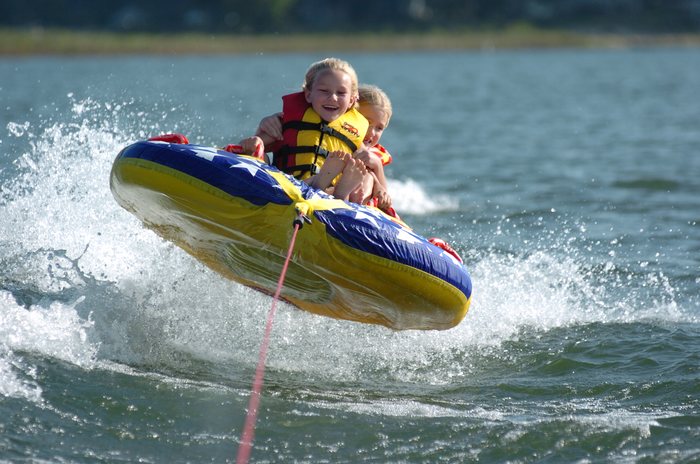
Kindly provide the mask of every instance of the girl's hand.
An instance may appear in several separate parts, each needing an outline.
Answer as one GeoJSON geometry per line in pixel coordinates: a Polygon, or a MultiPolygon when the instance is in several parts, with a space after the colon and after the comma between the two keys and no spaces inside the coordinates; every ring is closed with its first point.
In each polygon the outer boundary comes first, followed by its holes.
{"type": "Polygon", "coordinates": [[[381,164],[381,160],[376,156],[372,154],[365,148],[359,148],[353,155],[353,157],[363,162],[368,169],[374,172],[378,169],[381,164]]]}
{"type": "Polygon", "coordinates": [[[240,144],[244,153],[250,155],[256,156],[258,152],[259,153],[264,153],[264,145],[263,141],[260,137],[256,136],[252,136],[245,139],[241,140],[239,144],[240,144]]]}
{"type": "Polygon", "coordinates": [[[374,195],[377,199],[377,207],[382,210],[386,210],[392,206],[392,201],[390,196],[388,192],[380,183],[376,182],[374,195]]]}
{"type": "Polygon", "coordinates": [[[260,135],[262,133],[266,134],[274,140],[283,140],[282,127],[282,112],[264,117],[260,122],[257,130],[256,135],[260,135]]]}

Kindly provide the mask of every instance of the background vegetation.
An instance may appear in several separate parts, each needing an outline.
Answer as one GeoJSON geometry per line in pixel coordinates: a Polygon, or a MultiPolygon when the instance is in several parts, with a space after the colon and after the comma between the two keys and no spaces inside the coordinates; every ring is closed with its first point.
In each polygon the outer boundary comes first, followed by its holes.
{"type": "Polygon", "coordinates": [[[227,53],[248,51],[414,49],[538,47],[557,46],[622,46],[657,43],[700,44],[700,0],[374,0],[359,6],[356,2],[317,0],[145,0],[138,1],[101,0],[5,0],[0,3],[0,54],[43,53],[173,53],[192,52],[227,53]]]}
{"type": "Polygon", "coordinates": [[[361,4],[350,1],[306,0],[149,0],[132,1],[114,0],[4,0],[0,4],[0,27],[34,27],[124,31],[161,32],[204,31],[235,34],[368,31],[381,32],[412,32],[430,30],[451,30],[465,28],[502,27],[523,21],[538,27],[610,32],[697,32],[700,28],[700,0],[375,0],[361,4]]]}

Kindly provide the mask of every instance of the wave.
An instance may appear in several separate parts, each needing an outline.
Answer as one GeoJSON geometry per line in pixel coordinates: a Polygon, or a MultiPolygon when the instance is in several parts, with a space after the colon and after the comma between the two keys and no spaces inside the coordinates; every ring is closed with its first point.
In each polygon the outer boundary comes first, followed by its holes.
{"type": "MultiPolygon", "coordinates": [[[[226,280],[144,228],[113,200],[108,184],[111,162],[120,149],[145,135],[141,123],[138,130],[114,122],[114,111],[128,113],[118,120],[139,120],[127,106],[86,101],[75,102],[70,121],[39,124],[14,123],[7,128],[11,137],[26,141],[27,151],[14,155],[14,170],[4,170],[0,206],[0,261],[3,269],[0,280],[0,393],[37,400],[42,391],[17,353],[30,352],[72,363],[86,369],[125,364],[175,376],[200,374],[225,383],[237,381],[228,373],[253,370],[270,298],[226,280]]],[[[697,321],[676,303],[673,284],[661,274],[633,275],[611,265],[591,266],[571,247],[544,248],[538,251],[505,252],[489,248],[470,256],[469,265],[475,285],[473,304],[466,318],[457,328],[441,332],[396,332],[380,327],[321,318],[283,304],[275,322],[268,368],[285,376],[287,381],[320,379],[353,382],[373,376],[391,381],[444,385],[471,374],[484,356],[500,356],[503,345],[526,334],[594,323],[626,323],[642,321],[697,321]]],[[[412,180],[390,182],[397,211],[422,215],[458,209],[457,200],[432,196],[412,180]]],[[[159,125],[146,126],[149,133],[161,132],[159,125]]],[[[457,247],[467,239],[456,232],[457,247]]]]}
{"type": "Polygon", "coordinates": [[[417,182],[411,179],[400,180],[388,179],[388,189],[392,198],[393,206],[399,214],[427,215],[438,212],[457,211],[459,207],[459,203],[457,199],[446,195],[431,195],[417,182]]]}

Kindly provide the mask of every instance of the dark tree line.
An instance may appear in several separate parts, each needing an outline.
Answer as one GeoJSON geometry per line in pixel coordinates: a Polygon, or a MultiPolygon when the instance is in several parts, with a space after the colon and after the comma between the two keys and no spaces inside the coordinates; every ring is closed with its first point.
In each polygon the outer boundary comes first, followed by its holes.
{"type": "Polygon", "coordinates": [[[318,33],[360,31],[389,32],[408,32],[464,29],[469,28],[500,28],[516,23],[527,23],[544,28],[560,28],[600,32],[700,32],[700,0],[374,0],[370,2],[315,0],[142,0],[136,1],[98,0],[4,0],[0,4],[0,27],[36,27],[93,30],[170,32],[263,33],[318,33]]]}

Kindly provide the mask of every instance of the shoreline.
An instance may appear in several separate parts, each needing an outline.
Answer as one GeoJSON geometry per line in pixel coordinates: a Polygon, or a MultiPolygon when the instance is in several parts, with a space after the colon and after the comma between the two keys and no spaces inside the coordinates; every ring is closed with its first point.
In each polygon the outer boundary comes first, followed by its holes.
{"type": "Polygon", "coordinates": [[[378,52],[472,50],[549,49],[563,48],[608,49],[654,47],[700,47],[700,34],[594,34],[557,30],[545,30],[524,26],[515,26],[501,30],[396,34],[373,34],[369,33],[326,35],[320,41],[318,35],[211,35],[200,33],[172,34],[159,34],[98,32],[43,29],[0,29],[0,56],[65,55],[118,55],[141,54],[166,55],[193,54],[232,54],[330,52],[378,52]]]}

